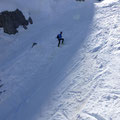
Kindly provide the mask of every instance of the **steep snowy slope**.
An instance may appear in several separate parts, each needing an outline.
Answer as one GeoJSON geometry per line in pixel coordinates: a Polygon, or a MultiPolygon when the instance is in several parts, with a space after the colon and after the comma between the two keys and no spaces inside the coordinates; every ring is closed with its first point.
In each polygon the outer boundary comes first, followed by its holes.
{"type": "MultiPolygon", "coordinates": [[[[42,108],[43,103],[46,102],[51,93],[58,85],[59,81],[59,77],[65,72],[67,72],[65,69],[67,65],[76,52],[84,41],[89,31],[89,27],[93,16],[93,4],[89,2],[84,2],[86,3],[79,4],[75,1],[67,2],[62,2],[67,5],[65,10],[58,10],[49,15],[48,17],[42,14],[40,16],[36,13],[32,14],[34,21],[34,25],[29,27],[28,31],[24,31],[21,27],[21,32],[15,36],[11,36],[10,43],[1,49],[5,51],[3,53],[1,50],[1,74],[0,76],[5,85],[3,89],[6,89],[6,93],[1,96],[1,102],[0,113],[1,119],[29,119],[33,119],[39,112],[42,108]],[[62,29],[65,39],[65,45],[60,48],[57,47],[57,43],[56,36],[62,29]],[[35,48],[31,49],[32,42],[38,42],[38,44],[35,48]],[[88,8],[83,14],[83,11],[87,6],[88,8]],[[72,5],[72,8],[69,7],[72,5]]],[[[10,40],[5,38],[9,36],[5,35],[3,36],[4,40],[10,40]]],[[[63,4],[61,2],[60,6],[64,8],[63,4]]]]}
{"type": "Polygon", "coordinates": [[[0,90],[6,90],[5,93],[0,95],[0,120],[120,120],[120,92],[119,59],[120,51],[119,40],[120,8],[120,4],[119,0],[105,0],[99,4],[89,0],[85,2],[80,3],[73,0],[61,0],[61,2],[50,0],[41,1],[36,0],[36,2],[30,1],[26,8],[25,8],[23,3],[18,0],[12,0],[11,5],[22,7],[26,13],[30,12],[32,17],[34,20],[34,25],[29,27],[30,28],[26,31],[19,27],[20,33],[14,36],[11,36],[1,33],[0,50],[0,78],[5,85],[0,90]],[[62,29],[65,40],[65,43],[58,48],[57,43],[56,36],[62,29]],[[33,42],[39,43],[32,50],[31,46],[33,42]],[[38,6],[40,2],[41,7],[38,6]]]}
{"type": "Polygon", "coordinates": [[[95,10],[96,10],[93,21],[92,29],[91,33],[85,43],[84,48],[80,49],[72,61],[69,67],[70,71],[66,75],[66,77],[60,79],[64,79],[59,86],[55,92],[53,92],[53,96],[44,109],[42,114],[38,116],[38,120],[91,120],[119,120],[120,118],[120,74],[119,76],[120,68],[120,40],[119,42],[120,36],[119,29],[120,23],[120,1],[111,1],[107,0],[100,3],[95,3],[95,10]],[[78,57],[82,55],[84,57],[78,57]]]}

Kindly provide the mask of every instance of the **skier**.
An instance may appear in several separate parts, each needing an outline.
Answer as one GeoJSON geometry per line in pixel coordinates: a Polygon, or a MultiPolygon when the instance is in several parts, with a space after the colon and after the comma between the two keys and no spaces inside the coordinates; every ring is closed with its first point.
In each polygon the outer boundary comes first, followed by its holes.
{"type": "Polygon", "coordinates": [[[58,43],[58,47],[60,46],[60,42],[61,40],[63,45],[64,42],[64,38],[62,38],[62,32],[59,32],[61,33],[57,35],[58,43]]]}

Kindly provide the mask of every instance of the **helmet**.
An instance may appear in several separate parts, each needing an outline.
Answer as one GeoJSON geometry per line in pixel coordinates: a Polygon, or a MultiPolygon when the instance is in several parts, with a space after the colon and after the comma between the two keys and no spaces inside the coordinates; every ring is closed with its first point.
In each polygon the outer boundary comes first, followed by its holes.
{"type": "Polygon", "coordinates": [[[62,34],[62,32],[59,33],[62,34]]]}

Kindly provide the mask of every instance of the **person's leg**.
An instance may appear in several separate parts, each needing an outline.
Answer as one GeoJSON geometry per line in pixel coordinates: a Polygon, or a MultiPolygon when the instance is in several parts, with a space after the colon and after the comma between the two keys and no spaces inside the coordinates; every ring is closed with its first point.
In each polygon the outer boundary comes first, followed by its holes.
{"type": "Polygon", "coordinates": [[[58,39],[58,48],[60,45],[60,39],[58,39]]]}
{"type": "Polygon", "coordinates": [[[62,45],[64,43],[64,39],[62,37],[62,45]]]}

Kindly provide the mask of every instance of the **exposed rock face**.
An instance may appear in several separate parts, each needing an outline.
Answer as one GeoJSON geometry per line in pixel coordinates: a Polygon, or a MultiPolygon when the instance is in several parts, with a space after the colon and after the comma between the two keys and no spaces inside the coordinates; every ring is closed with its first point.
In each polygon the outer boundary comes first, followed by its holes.
{"type": "Polygon", "coordinates": [[[30,24],[33,24],[32,18],[30,17],[29,16],[28,21],[30,24]]]}
{"type": "Polygon", "coordinates": [[[26,20],[22,12],[18,9],[16,9],[16,10],[11,12],[7,11],[5,11],[1,13],[0,14],[0,27],[3,27],[5,33],[12,34],[14,34],[18,32],[17,29],[21,24],[25,29],[27,29],[27,25],[30,23],[31,24],[33,24],[33,22],[30,16],[28,20],[26,20]]]}

